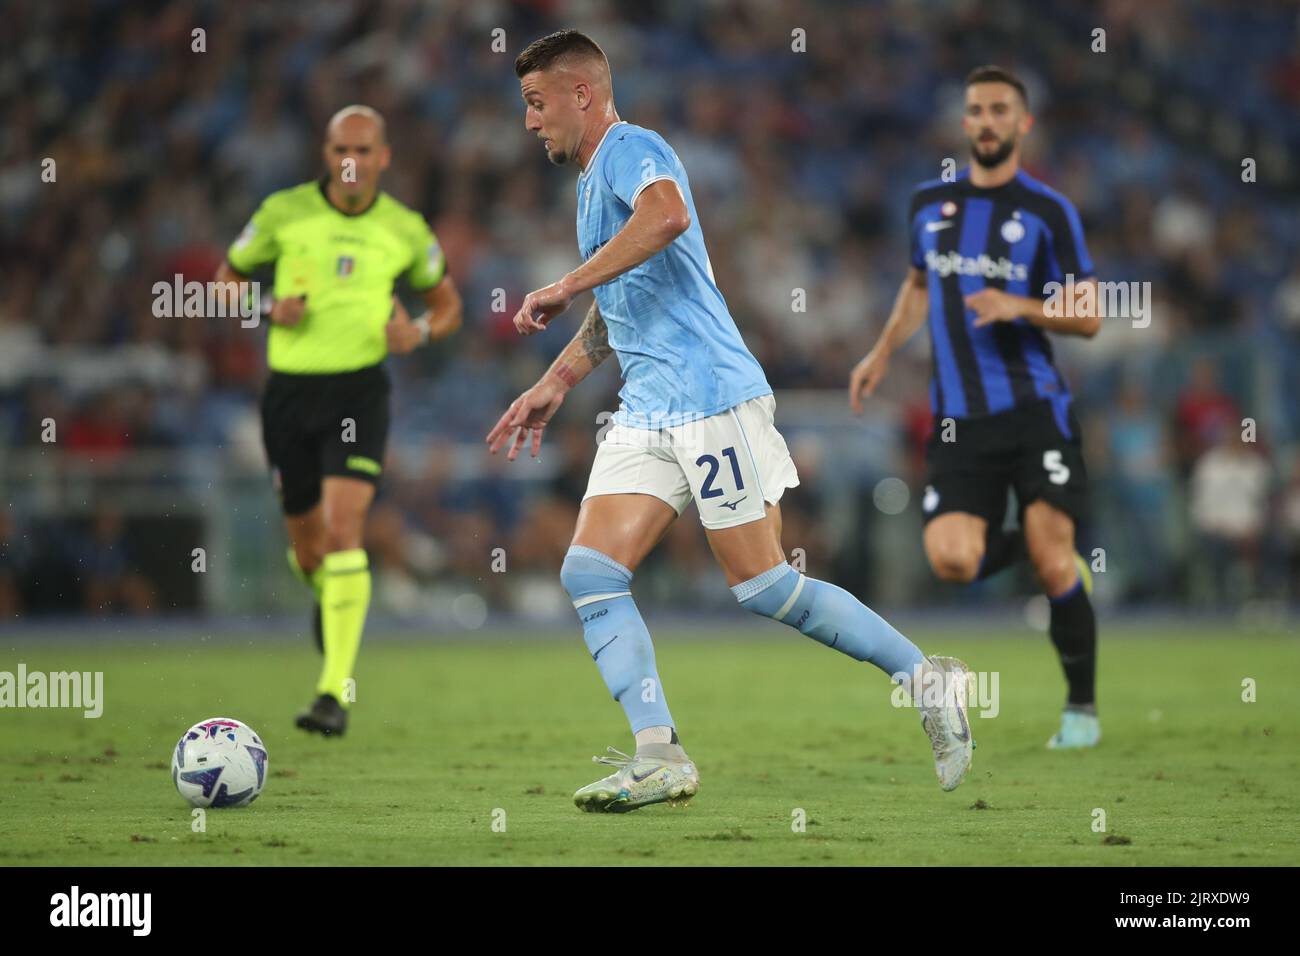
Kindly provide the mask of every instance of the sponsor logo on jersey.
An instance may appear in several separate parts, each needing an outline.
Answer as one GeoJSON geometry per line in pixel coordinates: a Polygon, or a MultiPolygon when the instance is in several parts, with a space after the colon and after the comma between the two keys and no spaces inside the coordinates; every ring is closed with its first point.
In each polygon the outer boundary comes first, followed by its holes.
{"type": "Polygon", "coordinates": [[[988,280],[1017,281],[1026,281],[1028,277],[1028,267],[1024,264],[1014,263],[1005,257],[995,259],[983,253],[976,257],[965,257],[954,251],[945,254],[932,250],[925,255],[926,266],[941,277],[952,275],[981,276],[988,280]]]}

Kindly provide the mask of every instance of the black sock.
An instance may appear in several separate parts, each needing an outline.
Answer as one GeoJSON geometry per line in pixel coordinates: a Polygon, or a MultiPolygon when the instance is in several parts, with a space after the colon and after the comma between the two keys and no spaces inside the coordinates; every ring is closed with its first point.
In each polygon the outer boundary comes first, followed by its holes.
{"type": "Polygon", "coordinates": [[[990,529],[986,535],[984,555],[977,573],[977,579],[982,580],[1025,558],[1027,554],[1022,531],[1018,528],[1009,530],[997,529],[990,529]]]}
{"type": "Polygon", "coordinates": [[[1068,685],[1067,707],[1074,709],[1095,709],[1095,684],[1097,649],[1096,622],[1089,598],[1080,580],[1070,592],[1050,601],[1050,638],[1060,657],[1068,685]]]}

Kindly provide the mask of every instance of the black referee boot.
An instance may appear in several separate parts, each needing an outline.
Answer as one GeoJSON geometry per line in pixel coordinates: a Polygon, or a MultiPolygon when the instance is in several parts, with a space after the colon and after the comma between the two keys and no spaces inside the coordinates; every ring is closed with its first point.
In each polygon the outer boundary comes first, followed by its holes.
{"type": "Polygon", "coordinates": [[[327,694],[320,694],[308,710],[298,715],[296,719],[296,726],[307,731],[319,733],[325,736],[341,736],[345,733],[348,719],[347,712],[334,696],[327,694]]]}

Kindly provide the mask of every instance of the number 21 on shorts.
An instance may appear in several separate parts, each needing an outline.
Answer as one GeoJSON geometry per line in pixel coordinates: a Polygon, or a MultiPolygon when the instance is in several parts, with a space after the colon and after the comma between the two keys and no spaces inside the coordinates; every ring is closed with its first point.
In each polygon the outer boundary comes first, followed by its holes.
{"type": "MultiPolygon", "coordinates": [[[[720,488],[713,487],[713,483],[720,469],[720,463],[717,457],[705,454],[696,459],[695,465],[709,469],[701,488],[700,498],[705,499],[722,496],[726,493],[720,488]]],[[[744,490],[744,486],[734,446],[723,448],[721,454],[729,460],[736,491],[744,490]]]]}

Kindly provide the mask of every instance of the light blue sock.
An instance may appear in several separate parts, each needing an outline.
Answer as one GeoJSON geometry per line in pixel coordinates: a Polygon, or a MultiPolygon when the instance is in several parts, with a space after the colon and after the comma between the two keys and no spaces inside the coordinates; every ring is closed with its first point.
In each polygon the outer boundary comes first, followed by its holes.
{"type": "Polygon", "coordinates": [[[585,641],[613,698],[623,706],[634,734],[649,727],[674,725],[666,703],[656,666],[652,641],[630,592],[631,571],[601,552],[581,546],[571,546],[562,565],[561,580],[582,621],[585,641]]]}
{"type": "Polygon", "coordinates": [[[830,583],[804,576],[785,562],[732,588],[739,603],[751,612],[780,621],[821,643],[838,650],[859,661],[870,661],[892,677],[901,672],[910,676],[923,659],[923,654],[914,644],[848,592],[830,583]]]}

